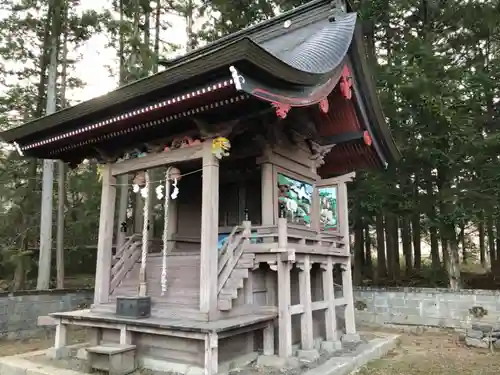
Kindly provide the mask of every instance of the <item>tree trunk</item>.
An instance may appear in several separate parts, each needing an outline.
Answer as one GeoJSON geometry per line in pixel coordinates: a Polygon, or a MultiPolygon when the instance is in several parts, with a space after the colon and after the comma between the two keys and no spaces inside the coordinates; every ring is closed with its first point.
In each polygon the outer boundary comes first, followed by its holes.
{"type": "Polygon", "coordinates": [[[373,264],[371,250],[372,252],[371,245],[370,228],[368,224],[366,224],[364,229],[365,237],[365,265],[366,275],[369,277],[373,279],[373,264]]]}
{"type": "Polygon", "coordinates": [[[399,243],[399,238],[398,217],[395,215],[393,215],[392,222],[392,233],[393,239],[392,243],[393,245],[393,249],[392,253],[394,257],[395,275],[396,280],[399,280],[400,276],[401,268],[400,262],[399,243]]]}
{"type": "MultiPolygon", "coordinates": [[[[41,211],[40,240],[40,249],[38,271],[37,289],[41,290],[50,288],[52,240],[53,181],[54,165],[53,160],[43,160],[43,166],[42,204],[41,211]]],[[[61,29],[61,0],[53,0],[49,9],[48,14],[52,16],[51,24],[50,47],[50,62],[48,68],[47,90],[46,113],[48,115],[56,111],[57,83],[58,51],[61,29]]]]}
{"type": "Polygon", "coordinates": [[[449,256],[448,258],[449,253],[448,248],[448,239],[442,236],[441,239],[441,249],[442,253],[443,265],[444,269],[447,270],[449,265],[448,262],[449,256]]]}
{"type": "Polygon", "coordinates": [[[435,202],[432,178],[432,175],[429,170],[426,179],[427,185],[426,187],[428,199],[431,200],[427,203],[428,207],[428,211],[427,213],[430,222],[429,226],[430,242],[430,251],[431,255],[432,267],[435,270],[439,270],[441,267],[439,252],[439,245],[438,232],[436,222],[436,210],[434,204],[435,202]]]}
{"type": "Polygon", "coordinates": [[[388,272],[389,276],[393,281],[399,279],[400,275],[399,248],[398,232],[397,217],[392,213],[386,215],[385,229],[387,248],[388,272]]]}
{"type": "Polygon", "coordinates": [[[496,254],[495,258],[497,263],[497,267],[499,270],[500,272],[500,220],[498,217],[495,221],[495,242],[496,254]]]}
{"type": "Polygon", "coordinates": [[[493,226],[493,219],[490,213],[487,217],[487,228],[488,246],[490,261],[490,265],[492,270],[496,269],[496,259],[495,244],[495,240],[493,226]]]}
{"type": "Polygon", "coordinates": [[[411,235],[410,222],[406,216],[401,218],[401,230],[402,246],[403,252],[405,259],[405,268],[406,274],[408,277],[411,273],[412,267],[412,250],[411,235]]]}
{"type": "Polygon", "coordinates": [[[445,252],[448,254],[447,269],[449,280],[449,285],[450,289],[455,290],[459,290],[462,286],[460,270],[459,253],[459,244],[455,233],[455,229],[452,224],[448,224],[446,230],[445,234],[447,238],[445,252]]]}
{"type": "Polygon", "coordinates": [[[420,214],[413,214],[412,219],[412,235],[414,254],[414,266],[415,270],[421,270],[421,235],[420,218],[420,214]]]}
{"type": "Polygon", "coordinates": [[[421,237],[420,214],[420,197],[419,193],[420,179],[420,174],[416,172],[415,176],[415,180],[413,184],[413,196],[415,203],[415,207],[412,214],[411,219],[411,227],[413,247],[414,257],[414,266],[413,264],[415,270],[420,270],[421,266],[421,237]]]}
{"type": "Polygon", "coordinates": [[[459,238],[462,250],[462,260],[464,264],[467,263],[467,253],[465,235],[465,226],[466,225],[462,224],[460,226],[460,231],[459,238]]]}
{"type": "MultiPolygon", "coordinates": [[[[64,288],[65,271],[64,254],[64,234],[65,230],[64,225],[64,210],[66,199],[66,169],[63,161],[58,161],[58,189],[57,224],[56,247],[56,285],[59,290],[64,288]]],[[[63,34],[61,61],[63,65],[61,73],[60,107],[65,109],[66,105],[67,69],[68,41],[68,26],[67,22],[68,16],[68,7],[66,3],[64,7],[64,18],[62,22],[64,31],[63,34]]]]}
{"type": "Polygon", "coordinates": [[[485,233],[484,222],[482,216],[479,219],[478,228],[479,246],[480,258],[480,262],[483,268],[486,268],[486,261],[485,240],[485,233]]]}
{"type": "Polygon", "coordinates": [[[354,271],[353,275],[354,279],[354,283],[357,285],[361,285],[362,281],[362,276],[363,278],[362,272],[364,268],[364,249],[363,228],[362,221],[358,218],[356,218],[354,228],[355,236],[354,241],[355,239],[354,248],[354,271]]]}
{"type": "Polygon", "coordinates": [[[384,220],[383,215],[379,213],[376,217],[376,228],[377,250],[377,278],[379,279],[387,277],[386,251],[385,239],[384,226],[384,220]]]}
{"type": "Polygon", "coordinates": [[[160,37],[161,15],[161,0],[157,0],[156,4],[155,17],[155,32],[154,49],[154,53],[155,61],[153,67],[153,73],[157,73],[158,71],[159,66],[160,50],[160,37]]]}

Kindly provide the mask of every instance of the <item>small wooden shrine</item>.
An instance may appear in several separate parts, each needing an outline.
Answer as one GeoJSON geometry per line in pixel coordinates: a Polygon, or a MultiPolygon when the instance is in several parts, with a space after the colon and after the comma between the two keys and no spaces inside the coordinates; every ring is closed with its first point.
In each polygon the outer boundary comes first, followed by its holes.
{"type": "Polygon", "coordinates": [[[94,305],[88,310],[52,314],[58,321],[55,349],[61,355],[66,345],[66,326],[80,325],[89,328],[91,344],[129,348],[142,367],[181,372],[200,370],[210,375],[226,371],[229,363],[262,355],[286,358],[295,355],[314,358],[320,350],[337,350],[343,341],[358,340],[354,318],[346,184],[358,168],[383,168],[399,157],[381,110],[365,55],[362,32],[357,17],[346,4],[332,5],[331,0],[317,0],[263,23],[224,38],[167,63],[163,72],[133,83],[100,97],[36,120],[1,134],[2,140],[14,144],[20,154],[30,157],[60,159],[75,167],[85,160],[99,160],[102,188],[94,305]],[[133,215],[126,214],[132,204],[142,208],[133,215]]]}

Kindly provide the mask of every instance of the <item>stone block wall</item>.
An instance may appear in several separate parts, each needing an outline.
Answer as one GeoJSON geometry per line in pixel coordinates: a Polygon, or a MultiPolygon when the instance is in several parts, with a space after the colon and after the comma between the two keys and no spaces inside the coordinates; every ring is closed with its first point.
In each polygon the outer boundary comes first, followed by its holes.
{"type": "Polygon", "coordinates": [[[23,291],[12,293],[0,293],[0,338],[20,338],[27,337],[41,330],[37,324],[38,316],[44,316],[54,312],[68,311],[86,308],[89,308],[93,298],[93,289],[85,289],[83,290],[56,290],[34,291],[23,291]]]}
{"type": "Polygon", "coordinates": [[[356,287],[354,293],[357,323],[366,323],[378,325],[386,324],[390,325],[421,326],[444,328],[454,328],[465,329],[473,323],[500,324],[500,291],[478,290],[462,290],[457,292],[446,289],[430,288],[372,288],[356,287]]]}

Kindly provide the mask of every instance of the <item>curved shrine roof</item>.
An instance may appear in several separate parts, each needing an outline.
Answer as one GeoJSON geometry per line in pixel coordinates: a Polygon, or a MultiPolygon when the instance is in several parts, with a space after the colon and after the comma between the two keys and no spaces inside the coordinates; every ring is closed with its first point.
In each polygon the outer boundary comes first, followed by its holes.
{"type": "Polygon", "coordinates": [[[48,150],[54,156],[54,149],[68,143],[85,146],[91,137],[102,143],[113,136],[124,136],[124,128],[131,127],[140,120],[150,120],[147,126],[135,126],[137,132],[146,127],[155,127],[159,116],[170,121],[178,120],[177,114],[193,115],[199,111],[192,108],[195,104],[205,112],[210,110],[205,103],[213,102],[214,94],[224,101],[241,91],[260,100],[267,101],[275,106],[304,107],[323,101],[340,82],[354,81],[356,100],[366,127],[370,132],[382,160],[396,160],[399,156],[386,124],[375,90],[364,53],[362,37],[355,12],[346,13],[331,7],[331,2],[326,0],[316,0],[272,19],[229,36],[168,62],[166,70],[154,75],[127,85],[105,95],[57,112],[0,134],[0,138],[7,142],[16,143],[27,156],[48,157],[48,150]]]}

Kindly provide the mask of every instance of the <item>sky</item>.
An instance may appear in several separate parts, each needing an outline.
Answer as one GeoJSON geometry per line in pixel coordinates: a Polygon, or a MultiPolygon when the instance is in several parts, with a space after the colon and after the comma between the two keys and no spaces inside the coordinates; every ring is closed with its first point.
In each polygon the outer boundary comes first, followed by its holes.
{"type": "MultiPolygon", "coordinates": [[[[90,99],[104,94],[116,88],[117,84],[116,78],[110,77],[110,74],[106,66],[113,65],[117,65],[116,51],[105,47],[107,41],[104,35],[95,35],[80,48],[83,58],[76,66],[76,75],[86,84],[84,88],[74,92],[70,93],[70,100],[74,103],[90,99]]],[[[183,46],[186,44],[185,23],[182,17],[171,15],[168,19],[172,26],[162,35],[162,39],[168,42],[173,42],[183,46]]],[[[94,9],[95,10],[103,9],[110,6],[110,0],[81,0],[81,6],[82,10],[94,9]]]]}

